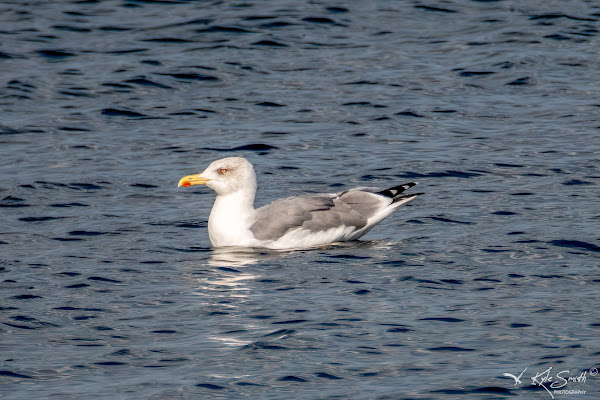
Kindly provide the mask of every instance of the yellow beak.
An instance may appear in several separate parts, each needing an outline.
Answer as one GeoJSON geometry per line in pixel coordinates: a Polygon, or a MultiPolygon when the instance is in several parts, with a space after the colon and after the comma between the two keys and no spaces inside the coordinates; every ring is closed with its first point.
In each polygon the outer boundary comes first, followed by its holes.
{"type": "Polygon", "coordinates": [[[203,177],[199,175],[189,175],[180,179],[179,184],[178,182],[178,187],[187,187],[195,185],[205,185],[208,181],[209,183],[210,179],[203,177]]]}

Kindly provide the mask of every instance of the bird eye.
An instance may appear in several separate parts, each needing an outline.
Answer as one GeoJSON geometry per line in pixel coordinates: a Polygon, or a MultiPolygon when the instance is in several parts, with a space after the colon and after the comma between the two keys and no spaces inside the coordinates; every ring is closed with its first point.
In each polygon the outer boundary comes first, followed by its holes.
{"type": "Polygon", "coordinates": [[[228,172],[228,169],[224,168],[221,168],[218,170],[219,174],[224,174],[228,172]]]}

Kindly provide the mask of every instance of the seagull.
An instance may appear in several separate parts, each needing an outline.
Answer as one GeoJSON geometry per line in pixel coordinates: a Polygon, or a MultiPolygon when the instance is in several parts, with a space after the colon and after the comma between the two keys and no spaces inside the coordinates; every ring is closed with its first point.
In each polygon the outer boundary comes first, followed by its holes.
{"type": "Polygon", "coordinates": [[[527,369],[527,366],[518,376],[508,373],[503,373],[503,376],[505,376],[513,378],[515,381],[515,386],[522,383],[521,378],[524,373],[527,369]]]}
{"type": "Polygon", "coordinates": [[[256,177],[253,165],[243,157],[229,157],[214,161],[200,174],[184,176],[178,183],[178,187],[187,187],[195,185],[206,185],[215,191],[217,195],[209,217],[208,226],[209,238],[214,248],[228,246],[279,249],[299,249],[320,246],[338,242],[358,239],[401,206],[416,198],[420,193],[406,195],[402,193],[418,183],[412,182],[382,190],[373,188],[360,187],[337,193],[311,194],[280,199],[255,210],[254,203],[257,186],[256,177]]]}

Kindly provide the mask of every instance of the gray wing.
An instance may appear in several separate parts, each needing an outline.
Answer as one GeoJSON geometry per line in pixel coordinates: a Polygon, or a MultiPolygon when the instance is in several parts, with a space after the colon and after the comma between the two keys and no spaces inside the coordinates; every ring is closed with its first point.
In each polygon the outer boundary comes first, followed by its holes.
{"type": "Polygon", "coordinates": [[[357,230],[367,226],[367,220],[391,204],[393,199],[373,192],[377,189],[359,188],[337,194],[321,194],[286,198],[257,209],[257,219],[250,229],[256,238],[260,240],[276,240],[292,229],[301,228],[314,232],[323,231],[340,226],[353,227],[357,230]]]}

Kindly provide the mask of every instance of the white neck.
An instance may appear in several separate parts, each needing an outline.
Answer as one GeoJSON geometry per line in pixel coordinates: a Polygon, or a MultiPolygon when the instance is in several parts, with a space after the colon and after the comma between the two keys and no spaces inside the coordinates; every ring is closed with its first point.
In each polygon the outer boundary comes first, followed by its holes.
{"type": "Polygon", "coordinates": [[[212,244],[216,247],[225,246],[237,246],[252,245],[248,242],[254,238],[249,229],[253,222],[255,217],[254,200],[255,190],[239,190],[229,194],[217,196],[210,214],[208,225],[209,236],[212,244]]]}

